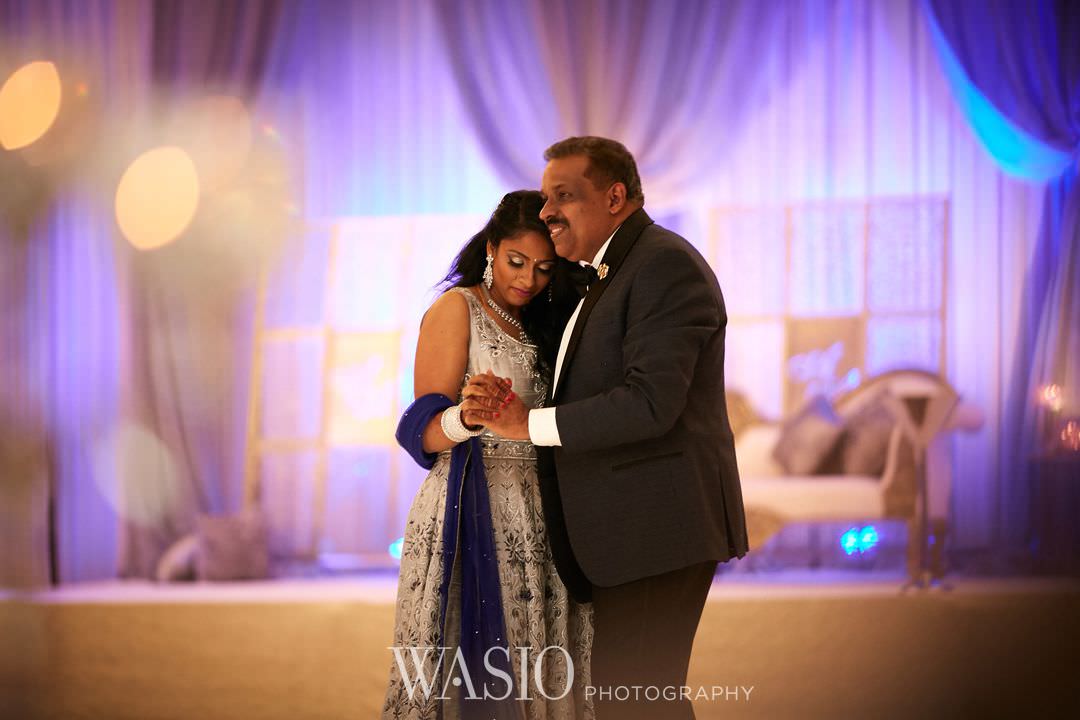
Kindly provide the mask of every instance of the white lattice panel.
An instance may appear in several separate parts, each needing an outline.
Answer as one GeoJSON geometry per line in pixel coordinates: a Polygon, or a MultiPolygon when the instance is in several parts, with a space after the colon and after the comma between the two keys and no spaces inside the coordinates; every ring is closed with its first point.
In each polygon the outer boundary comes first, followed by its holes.
{"type": "Polygon", "coordinates": [[[864,210],[861,204],[811,205],[793,209],[789,277],[789,312],[796,316],[844,315],[857,314],[862,311],[864,291],[864,210]]]}
{"type": "Polygon", "coordinates": [[[936,315],[927,317],[879,318],[871,320],[868,327],[867,350],[867,373],[878,374],[889,370],[903,368],[916,368],[937,372],[941,350],[940,323],[936,315]]]}
{"type": "Polygon", "coordinates": [[[911,201],[895,201],[871,205],[869,217],[868,307],[871,312],[906,312],[919,311],[935,313],[942,307],[945,266],[944,262],[945,208],[943,203],[931,203],[911,201]]]}
{"type": "Polygon", "coordinates": [[[316,517],[315,496],[311,491],[316,484],[318,461],[318,453],[314,451],[298,452],[269,452],[261,456],[258,469],[261,493],[260,504],[268,526],[271,553],[277,557],[290,557],[308,555],[315,550],[315,521],[316,517]]]}
{"type": "Polygon", "coordinates": [[[739,211],[714,214],[715,249],[710,261],[723,290],[728,313],[733,316],[754,316],[779,314],[785,311],[787,287],[786,267],[786,214],[783,208],[739,211]]]}
{"type": "Polygon", "coordinates": [[[340,553],[374,554],[386,551],[389,542],[400,534],[396,517],[387,513],[387,495],[392,490],[388,481],[394,474],[394,448],[385,446],[348,448],[338,446],[329,451],[325,523],[321,550],[340,553]]]}
{"type": "Polygon", "coordinates": [[[322,412],[323,337],[319,334],[306,337],[275,339],[265,343],[263,359],[260,436],[266,440],[313,439],[319,438],[322,412]]]}

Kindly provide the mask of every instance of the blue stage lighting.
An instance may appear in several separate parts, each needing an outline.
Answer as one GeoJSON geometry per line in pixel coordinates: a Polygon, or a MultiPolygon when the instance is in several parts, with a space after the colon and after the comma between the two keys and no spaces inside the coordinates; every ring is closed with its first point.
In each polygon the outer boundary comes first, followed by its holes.
{"type": "Polygon", "coordinates": [[[400,560],[402,553],[404,539],[403,537],[397,539],[389,545],[388,550],[389,554],[396,560],[400,560]]]}
{"type": "Polygon", "coordinates": [[[866,526],[861,531],[859,544],[861,552],[865,552],[873,548],[877,543],[879,539],[878,531],[872,526],[866,526]]]}
{"type": "Polygon", "coordinates": [[[874,526],[865,526],[861,528],[851,528],[842,535],[840,540],[840,544],[846,555],[851,555],[857,553],[862,554],[872,549],[878,542],[880,538],[878,532],[874,526]]]}
{"type": "Polygon", "coordinates": [[[856,528],[852,528],[844,533],[841,537],[840,543],[842,548],[847,555],[850,555],[854,553],[858,550],[859,540],[859,530],[856,528]]]}
{"type": "Polygon", "coordinates": [[[952,97],[970,123],[973,130],[983,146],[1006,172],[1021,178],[1041,182],[1045,182],[1061,175],[1075,160],[1069,151],[1051,146],[1031,134],[1009,119],[972,81],[935,18],[935,13],[927,13],[931,38],[937,49],[943,72],[954,92],[952,97]]]}

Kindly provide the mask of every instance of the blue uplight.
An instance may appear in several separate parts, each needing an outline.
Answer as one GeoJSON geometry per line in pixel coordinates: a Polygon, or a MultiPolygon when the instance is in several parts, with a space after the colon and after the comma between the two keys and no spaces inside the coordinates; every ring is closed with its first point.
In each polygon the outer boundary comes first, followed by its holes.
{"type": "Polygon", "coordinates": [[[388,553],[396,560],[400,560],[402,553],[404,539],[403,537],[397,539],[388,546],[388,553]]]}
{"type": "Polygon", "coordinates": [[[935,12],[927,12],[932,40],[937,50],[942,69],[953,91],[953,96],[983,146],[1006,172],[1018,177],[1039,182],[1046,182],[1061,175],[1074,161],[1070,152],[1049,145],[1026,131],[1003,114],[973,83],[938,23],[935,12]]]}
{"type": "Polygon", "coordinates": [[[858,547],[858,530],[853,528],[845,532],[841,537],[840,543],[842,548],[848,556],[857,551],[858,547]]]}
{"type": "Polygon", "coordinates": [[[879,540],[879,535],[875,527],[871,526],[866,526],[861,528],[851,528],[842,535],[840,540],[840,544],[846,555],[852,555],[856,553],[862,554],[870,550],[875,547],[879,540]]]}

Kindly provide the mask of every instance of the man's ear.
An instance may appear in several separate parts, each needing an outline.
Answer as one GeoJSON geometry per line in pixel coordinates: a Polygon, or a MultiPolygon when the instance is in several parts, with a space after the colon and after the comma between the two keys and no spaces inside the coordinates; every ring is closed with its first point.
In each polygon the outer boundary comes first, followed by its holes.
{"type": "Polygon", "coordinates": [[[615,215],[619,213],[626,204],[626,186],[620,182],[616,182],[608,189],[607,196],[608,207],[610,215],[615,215]]]}

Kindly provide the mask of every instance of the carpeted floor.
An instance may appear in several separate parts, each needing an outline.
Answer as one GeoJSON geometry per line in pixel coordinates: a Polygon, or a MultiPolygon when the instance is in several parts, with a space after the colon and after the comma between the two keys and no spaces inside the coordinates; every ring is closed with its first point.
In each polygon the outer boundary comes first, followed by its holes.
{"type": "MultiPolygon", "coordinates": [[[[216,720],[377,718],[387,673],[393,616],[393,579],[369,580],[173,588],[117,583],[0,600],[0,718],[169,719],[216,720]]],[[[1065,581],[968,581],[958,581],[953,592],[900,596],[895,581],[789,585],[751,582],[716,583],[699,630],[688,685],[703,698],[695,703],[698,718],[963,718],[1080,716],[1080,697],[1074,689],[1080,670],[1080,583],[1065,581]]]]}

